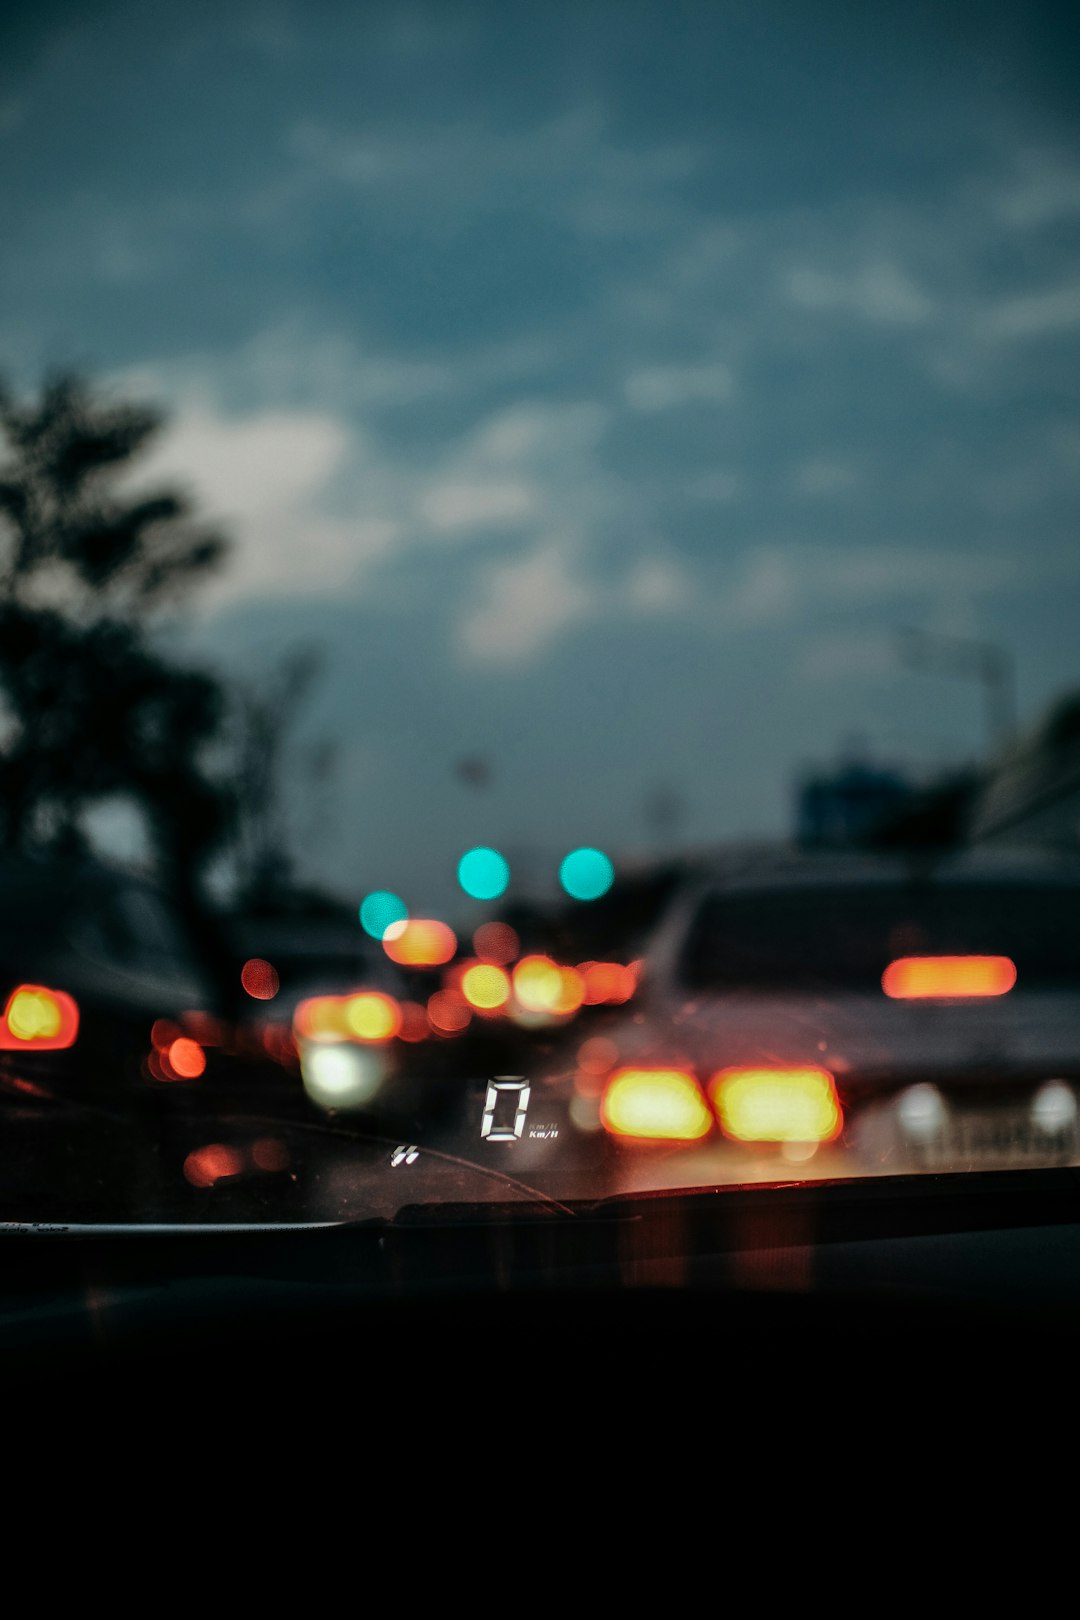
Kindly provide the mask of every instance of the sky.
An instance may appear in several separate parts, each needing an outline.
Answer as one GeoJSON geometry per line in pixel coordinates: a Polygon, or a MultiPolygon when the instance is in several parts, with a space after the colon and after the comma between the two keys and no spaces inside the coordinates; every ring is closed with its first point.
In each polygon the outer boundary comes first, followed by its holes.
{"type": "Polygon", "coordinates": [[[979,756],[987,739],[974,683],[905,666],[896,641],[904,626],[998,642],[1015,657],[1022,720],[1080,681],[1080,133],[1077,38],[1067,8],[1035,3],[542,3],[71,5],[39,0],[0,21],[0,373],[29,390],[50,366],[77,365],[109,389],[164,404],[171,420],[140,477],[177,479],[235,541],[228,565],[174,631],[186,654],[258,685],[295,648],[318,647],[323,665],[289,761],[296,854],[303,873],[347,892],[389,885],[421,908],[446,902],[460,850],[487,841],[509,850],[523,882],[543,884],[575,843],[639,853],[657,842],[647,805],[663,792],[680,804],[667,836],[687,845],[787,833],[799,772],[855,753],[924,773],[979,756]],[[336,747],[334,775],[315,783],[308,759],[324,740],[336,747]],[[463,780],[460,760],[486,760],[488,785],[463,780]]]}

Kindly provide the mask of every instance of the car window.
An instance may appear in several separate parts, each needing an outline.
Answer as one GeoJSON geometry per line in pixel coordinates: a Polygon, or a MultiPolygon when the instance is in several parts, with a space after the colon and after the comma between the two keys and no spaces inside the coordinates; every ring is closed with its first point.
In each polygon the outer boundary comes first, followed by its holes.
{"type": "Polygon", "coordinates": [[[698,910],[689,929],[679,961],[679,980],[687,990],[798,992],[829,989],[878,990],[889,963],[903,957],[1006,956],[1013,962],[1022,991],[1051,988],[1080,994],[1080,914],[1072,891],[987,884],[983,886],[843,888],[709,897],[698,910]]]}

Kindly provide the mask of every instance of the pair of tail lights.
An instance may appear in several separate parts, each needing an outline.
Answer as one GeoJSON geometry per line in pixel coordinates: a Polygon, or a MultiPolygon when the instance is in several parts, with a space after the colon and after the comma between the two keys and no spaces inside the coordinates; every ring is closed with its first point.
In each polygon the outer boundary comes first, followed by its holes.
{"type": "Polygon", "coordinates": [[[623,1068],[611,1075],[601,1100],[601,1119],[605,1128],[614,1136],[659,1141],[699,1141],[711,1132],[715,1119],[726,1137],[749,1143],[821,1143],[833,1140],[842,1129],[843,1117],[833,1075],[822,1067],[786,1067],[725,1068],[713,1075],[704,1089],[690,1072],[678,1069],[623,1068]]]}
{"type": "Polygon", "coordinates": [[[23,984],[14,989],[8,997],[0,1024],[0,1051],[51,1050],[65,1049],[74,1045],[79,1027],[79,1013],[75,999],[66,992],[32,984],[23,984]]]}

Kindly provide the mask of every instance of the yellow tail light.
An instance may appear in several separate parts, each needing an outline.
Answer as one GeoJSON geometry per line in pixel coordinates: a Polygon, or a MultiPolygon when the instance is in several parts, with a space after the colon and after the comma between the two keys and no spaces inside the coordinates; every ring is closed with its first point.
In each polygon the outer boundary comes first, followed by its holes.
{"type": "Polygon", "coordinates": [[[743,1142],[828,1142],[839,1134],[844,1119],[832,1074],[821,1067],[762,1068],[730,1068],[719,1071],[709,1083],[709,1094],[724,1134],[743,1142]]]}
{"type": "Polygon", "coordinates": [[[642,1139],[677,1141],[694,1141],[705,1137],[712,1128],[712,1118],[697,1080],[688,1072],[676,1069],[624,1068],[613,1074],[604,1091],[600,1111],[602,1124],[612,1135],[642,1139]]]}
{"type": "Polygon", "coordinates": [[[0,1050],[55,1050],[74,1046],[79,1024],[79,1012],[75,1000],[65,992],[38,985],[24,984],[15,989],[9,996],[0,1025],[0,1050]]]}

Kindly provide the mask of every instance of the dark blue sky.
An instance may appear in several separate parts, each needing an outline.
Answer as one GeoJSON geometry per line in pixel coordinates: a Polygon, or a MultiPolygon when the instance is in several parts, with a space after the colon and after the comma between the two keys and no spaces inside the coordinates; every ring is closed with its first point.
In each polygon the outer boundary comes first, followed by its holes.
{"type": "Polygon", "coordinates": [[[1002,640],[1015,652],[1026,716],[1080,676],[1080,414],[1080,154],[1076,110],[1077,44],[1068,8],[1013,4],[463,4],[416,5],[35,6],[0,23],[0,367],[29,387],[49,364],[74,362],[175,412],[155,467],[179,473],[237,536],[232,564],[185,630],[190,645],[254,676],[293,644],[320,642],[327,662],[309,728],[339,741],[337,786],[322,805],[302,794],[297,829],[310,871],[353,887],[396,884],[418,905],[441,903],[460,847],[491,838],[545,866],[572,841],[641,846],[645,794],[666,782],[686,798],[685,840],[774,832],[789,825],[792,774],[858,735],[873,753],[925,768],[975,754],[983,742],[976,691],[902,668],[893,635],[903,624],[1002,640]],[[454,760],[485,753],[495,770],[487,795],[457,781],[454,760]]]}

